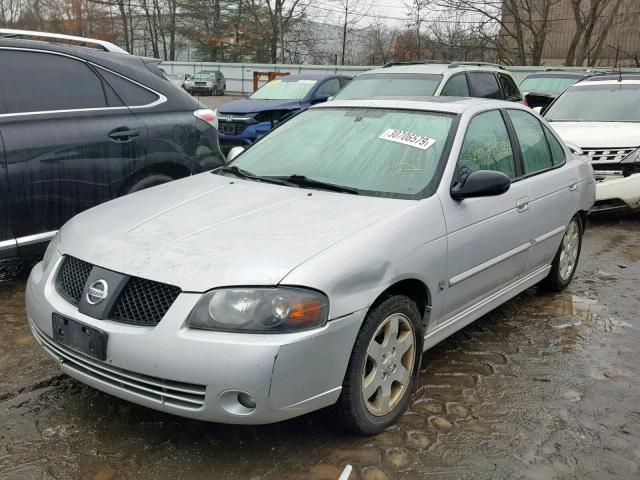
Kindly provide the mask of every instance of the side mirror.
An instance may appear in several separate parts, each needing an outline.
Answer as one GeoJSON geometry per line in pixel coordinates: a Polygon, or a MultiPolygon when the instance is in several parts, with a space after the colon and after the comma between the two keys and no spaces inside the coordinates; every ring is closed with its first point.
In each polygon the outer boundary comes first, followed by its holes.
{"type": "Polygon", "coordinates": [[[566,145],[573,154],[577,156],[583,156],[584,154],[583,150],[577,145],[573,143],[569,142],[565,142],[566,145]]]}
{"type": "Polygon", "coordinates": [[[227,163],[231,162],[234,159],[243,152],[245,151],[245,148],[240,146],[235,146],[230,149],[227,155],[227,163]]]}
{"type": "Polygon", "coordinates": [[[466,198],[490,196],[494,196],[502,194],[509,190],[511,181],[505,173],[489,170],[478,170],[469,174],[464,182],[456,184],[452,187],[450,192],[453,199],[458,200],[462,200],[466,198]]]}
{"type": "Polygon", "coordinates": [[[313,105],[326,102],[329,100],[330,96],[328,95],[319,95],[310,100],[312,105],[313,105]]]}

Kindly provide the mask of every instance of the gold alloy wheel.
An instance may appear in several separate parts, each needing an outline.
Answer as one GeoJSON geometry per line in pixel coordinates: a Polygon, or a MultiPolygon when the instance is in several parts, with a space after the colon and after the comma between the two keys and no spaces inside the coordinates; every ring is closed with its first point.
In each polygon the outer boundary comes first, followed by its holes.
{"type": "Polygon", "coordinates": [[[579,234],[579,227],[576,219],[572,219],[565,232],[562,242],[559,263],[560,268],[559,269],[560,276],[564,282],[570,277],[574,270],[577,262],[579,245],[580,241],[579,234]]]}
{"type": "Polygon", "coordinates": [[[395,313],[386,318],[377,329],[367,348],[367,356],[362,374],[362,392],[367,410],[373,415],[382,416],[388,413],[398,405],[410,383],[413,373],[415,358],[415,333],[412,323],[406,315],[399,313],[395,313]]]}

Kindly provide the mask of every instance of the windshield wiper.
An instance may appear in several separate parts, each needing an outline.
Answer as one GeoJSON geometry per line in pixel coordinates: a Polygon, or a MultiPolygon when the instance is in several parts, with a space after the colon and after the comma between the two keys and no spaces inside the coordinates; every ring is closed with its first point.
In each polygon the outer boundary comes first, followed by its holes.
{"type": "Polygon", "coordinates": [[[274,177],[267,177],[259,176],[251,172],[242,169],[236,166],[222,166],[212,171],[212,173],[221,172],[230,173],[240,178],[257,181],[259,181],[281,185],[287,185],[287,182],[274,177]]]}
{"type": "Polygon", "coordinates": [[[344,193],[359,195],[359,191],[353,188],[312,179],[302,175],[295,174],[287,177],[277,177],[289,183],[302,187],[308,187],[321,189],[344,193]]]}

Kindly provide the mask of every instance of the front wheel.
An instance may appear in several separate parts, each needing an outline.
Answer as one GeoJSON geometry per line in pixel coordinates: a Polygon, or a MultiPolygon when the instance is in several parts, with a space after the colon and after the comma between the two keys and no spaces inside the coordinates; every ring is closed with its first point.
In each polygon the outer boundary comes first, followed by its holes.
{"type": "Polygon", "coordinates": [[[357,433],[366,434],[377,434],[393,423],[407,408],[417,377],[422,350],[422,337],[421,316],[415,302],[405,296],[397,295],[389,297],[369,312],[356,339],[346,374],[340,399],[338,403],[339,412],[346,426],[357,433]]]}
{"type": "Polygon", "coordinates": [[[541,282],[541,286],[548,290],[558,292],[564,290],[570,283],[575,273],[580,255],[583,231],[582,219],[577,213],[571,220],[567,226],[560,246],[552,263],[552,267],[547,277],[541,282]]]}

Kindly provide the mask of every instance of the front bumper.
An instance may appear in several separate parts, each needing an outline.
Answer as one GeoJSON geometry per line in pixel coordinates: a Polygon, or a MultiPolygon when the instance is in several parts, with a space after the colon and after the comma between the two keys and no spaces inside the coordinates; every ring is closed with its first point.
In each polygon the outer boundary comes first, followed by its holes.
{"type": "Polygon", "coordinates": [[[598,212],[627,209],[636,209],[640,208],[640,174],[635,174],[625,177],[607,177],[596,182],[596,203],[591,211],[598,212]]]}
{"type": "Polygon", "coordinates": [[[83,314],[57,294],[53,280],[61,262],[59,258],[45,273],[40,262],[34,267],[28,280],[26,293],[27,317],[35,337],[45,350],[57,360],[64,372],[82,382],[117,397],[164,412],[197,419],[226,423],[257,424],[276,422],[319,409],[337,402],[353,344],[365,314],[363,310],[329,322],[321,329],[291,334],[273,335],[245,334],[192,330],[185,326],[185,320],[202,294],[182,292],[160,323],[154,327],[139,327],[90,317],[83,314]],[[53,341],[52,316],[54,312],[108,332],[107,361],[101,362],[53,341]],[[255,409],[237,408],[237,393],[249,393],[255,400],[255,409]]]}

